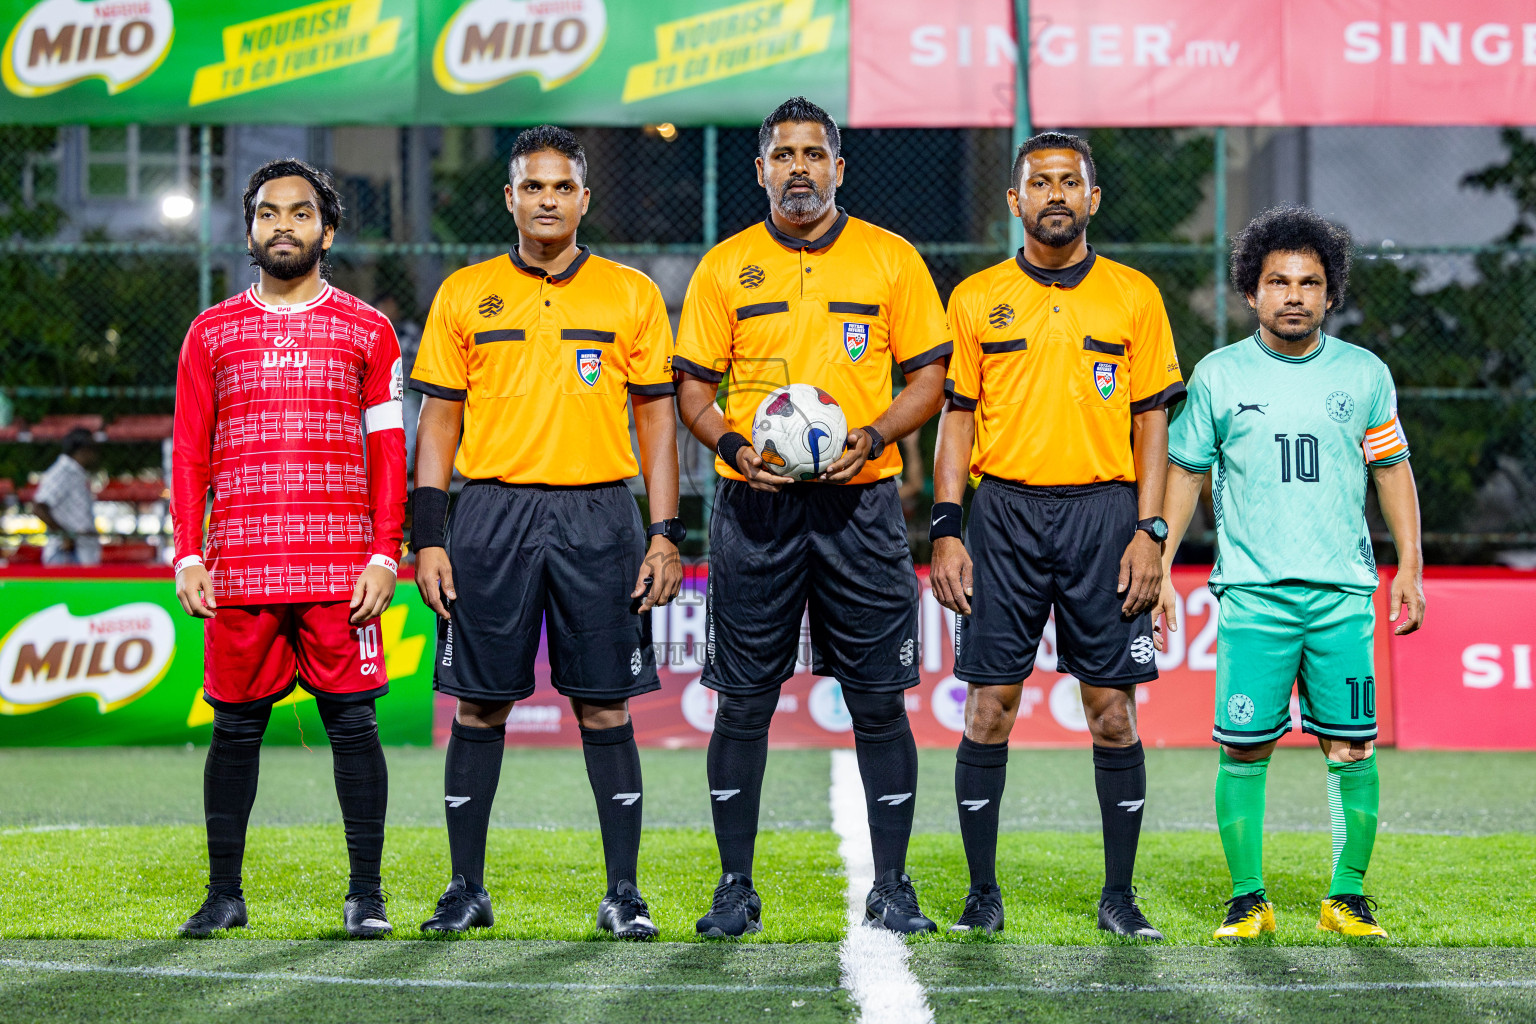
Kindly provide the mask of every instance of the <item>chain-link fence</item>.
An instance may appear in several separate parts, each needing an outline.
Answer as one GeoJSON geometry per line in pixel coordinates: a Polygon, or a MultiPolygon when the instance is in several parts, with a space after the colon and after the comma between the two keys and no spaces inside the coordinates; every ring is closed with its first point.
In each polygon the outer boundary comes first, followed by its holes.
{"type": "MultiPolygon", "coordinates": [[[[241,289],[251,278],[239,223],[238,188],[253,167],[272,156],[301,155],[334,169],[350,208],[331,259],[337,285],[380,304],[402,325],[420,325],[439,281],[459,266],[506,251],[516,235],[501,194],[514,128],[282,129],[232,126],[207,132],[0,128],[0,499],[10,503],[0,522],[0,544],[10,550],[38,525],[24,514],[28,487],[56,455],[61,430],[77,421],[103,432],[103,473],[150,489],[166,470],[159,430],[172,406],[176,356],[187,325],[204,304],[241,289]],[[165,191],[201,197],[205,180],[210,207],[178,222],[165,191]]],[[[1493,157],[1440,183],[1452,195],[1505,197],[1509,224],[1483,237],[1410,244],[1422,201],[1401,181],[1349,198],[1342,214],[1305,190],[1282,187],[1297,145],[1290,135],[1252,130],[1091,130],[1103,202],[1089,233],[1097,251],[1147,272],[1163,291],[1186,372],[1207,352],[1254,329],[1245,304],[1225,283],[1225,241],[1256,211],[1279,197],[1311,201],[1328,215],[1403,222],[1394,242],[1361,230],[1349,304],[1328,329],[1379,354],[1393,369],[1418,478],[1429,554],[1438,560],[1482,561],[1510,549],[1536,547],[1536,248],[1525,239],[1536,216],[1536,149],[1518,133],[1506,133],[1493,157]]],[[[581,240],[654,276],[675,315],[696,261],[711,244],[764,218],[767,202],[754,180],[755,128],[579,129],[588,151],[593,202],[581,240]]],[[[837,201],[853,213],[914,240],[945,299],[960,279],[1010,254],[1005,199],[1012,154],[1007,130],[846,130],[847,175],[837,201]]],[[[685,515],[701,528],[712,483],[707,452],[683,438],[685,515]]],[[[924,472],[912,474],[908,506],[915,524],[926,522],[935,423],[918,439],[924,472]]],[[[163,506],[126,502],[107,517],[112,530],[141,541],[163,506]]],[[[1319,178],[1317,154],[1300,163],[1319,178]]]]}

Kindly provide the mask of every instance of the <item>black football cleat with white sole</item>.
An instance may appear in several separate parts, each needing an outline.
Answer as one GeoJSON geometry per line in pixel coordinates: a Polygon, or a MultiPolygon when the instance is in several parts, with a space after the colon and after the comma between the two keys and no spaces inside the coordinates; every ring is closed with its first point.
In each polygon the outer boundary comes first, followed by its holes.
{"type": "Polygon", "coordinates": [[[966,897],[963,912],[958,921],[949,928],[950,933],[991,935],[1004,930],[1004,911],[1000,889],[996,884],[985,883],[971,888],[966,897]]]}
{"type": "Polygon", "coordinates": [[[347,933],[354,938],[372,938],[381,937],[393,931],[385,911],[386,893],[380,889],[367,893],[349,894],[344,901],[344,922],[347,933]]]}
{"type": "Polygon", "coordinates": [[[1098,928],[1125,937],[1156,941],[1164,940],[1165,936],[1149,922],[1138,906],[1135,889],[1123,892],[1107,892],[1102,894],[1097,913],[1098,928]]]}
{"type": "Polygon", "coordinates": [[[629,880],[622,880],[615,886],[615,892],[609,894],[601,901],[597,915],[597,927],[611,933],[617,938],[642,941],[656,938],[659,934],[659,929],[650,918],[647,904],[637,888],[629,880]]]}
{"type": "Polygon", "coordinates": [[[180,936],[192,938],[205,938],[219,931],[246,926],[248,921],[246,904],[240,891],[216,890],[209,885],[208,894],[200,908],[176,930],[180,936]]]}
{"type": "Polygon", "coordinates": [[[937,925],[921,912],[910,877],[896,869],[890,869],[878,879],[866,899],[865,924],[882,928],[898,934],[912,934],[937,931],[937,925]]]}
{"type": "Polygon", "coordinates": [[[710,912],[696,922],[696,933],[703,938],[718,939],[736,938],[761,931],[761,900],[753,887],[749,876],[737,872],[723,875],[714,892],[710,912]]]}
{"type": "Polygon", "coordinates": [[[438,902],[434,914],[419,927],[424,932],[459,933],[478,927],[489,928],[495,923],[490,897],[482,885],[470,886],[461,875],[455,875],[447,889],[438,902]]]}

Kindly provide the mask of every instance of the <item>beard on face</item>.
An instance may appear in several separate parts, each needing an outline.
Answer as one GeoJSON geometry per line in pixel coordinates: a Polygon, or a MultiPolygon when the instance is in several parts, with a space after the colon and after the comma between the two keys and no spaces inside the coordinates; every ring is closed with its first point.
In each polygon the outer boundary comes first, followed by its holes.
{"type": "MultiPolygon", "coordinates": [[[[1285,342],[1292,343],[1304,340],[1321,326],[1322,317],[1315,317],[1309,314],[1304,324],[1293,325],[1285,321],[1278,314],[1271,318],[1271,322],[1265,325],[1271,334],[1285,342]]],[[[1285,313],[1283,308],[1279,313],[1285,313]]]]}
{"type": "Polygon", "coordinates": [[[1036,241],[1053,248],[1064,247],[1076,241],[1083,234],[1087,222],[1079,220],[1074,212],[1065,207],[1049,207],[1034,219],[1034,223],[1026,225],[1028,232],[1036,241]],[[1055,213],[1065,213],[1069,219],[1066,223],[1060,226],[1045,226],[1044,221],[1047,216],[1055,213]]]}
{"type": "Polygon", "coordinates": [[[307,275],[324,258],[325,252],[319,239],[311,245],[306,245],[299,239],[285,235],[277,235],[264,245],[256,244],[249,250],[253,264],[272,277],[284,281],[293,280],[307,275]],[[275,254],[270,249],[278,241],[288,241],[299,247],[296,252],[285,254],[275,254]]]}
{"type": "MultiPolygon", "coordinates": [[[[830,183],[824,191],[808,178],[790,178],[782,187],[773,205],[784,218],[794,224],[806,224],[814,221],[824,213],[835,198],[836,186],[830,183]],[[790,194],[790,188],[801,185],[808,187],[810,191],[803,194],[790,194]]],[[[770,187],[769,191],[771,200],[773,195],[770,187]]]]}

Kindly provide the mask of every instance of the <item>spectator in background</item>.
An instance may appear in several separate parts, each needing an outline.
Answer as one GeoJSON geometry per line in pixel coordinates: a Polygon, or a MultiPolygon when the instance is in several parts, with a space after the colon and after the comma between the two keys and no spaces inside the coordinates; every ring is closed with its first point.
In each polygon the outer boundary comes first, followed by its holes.
{"type": "Polygon", "coordinates": [[[74,428],[62,441],[62,452],[41,478],[33,502],[33,511],[46,527],[48,534],[42,564],[49,566],[94,566],[101,563],[101,550],[94,519],[94,497],[89,476],[98,463],[99,457],[92,432],[84,428],[74,428]]]}

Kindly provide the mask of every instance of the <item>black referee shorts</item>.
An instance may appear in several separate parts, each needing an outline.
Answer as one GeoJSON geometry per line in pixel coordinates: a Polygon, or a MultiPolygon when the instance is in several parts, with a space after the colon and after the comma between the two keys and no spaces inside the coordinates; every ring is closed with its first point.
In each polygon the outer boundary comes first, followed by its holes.
{"type": "Polygon", "coordinates": [[[742,481],[721,480],[710,522],[710,557],[706,660],[701,682],[717,692],[746,696],[777,688],[793,674],[803,615],[809,603],[812,672],[837,678],[847,689],[873,692],[900,691],[919,683],[918,589],[897,488],[893,479],[862,485],[796,483],[776,493],[758,492],[742,481]]]}
{"type": "Polygon", "coordinates": [[[1120,686],[1157,679],[1150,610],[1128,620],[1121,612],[1125,597],[1117,592],[1120,561],[1136,530],[1137,496],[1134,484],[1111,482],[1078,486],[1036,487],[985,476],[973,498],[965,540],[973,565],[972,613],[958,620],[955,676],[964,682],[983,685],[1013,685],[1030,676],[1046,621],[1054,605],[1059,670],[1091,685],[1120,686]]]}
{"type": "Polygon", "coordinates": [[[546,621],[552,682],[560,694],[592,703],[614,702],[659,688],[648,614],[632,614],[630,594],[642,563],[646,544],[636,501],[622,482],[574,487],[505,484],[477,479],[465,486],[450,519],[446,547],[457,593],[448,622],[439,619],[434,689],[483,704],[527,699],[535,689],[534,667],[542,623],[546,621]]]}

